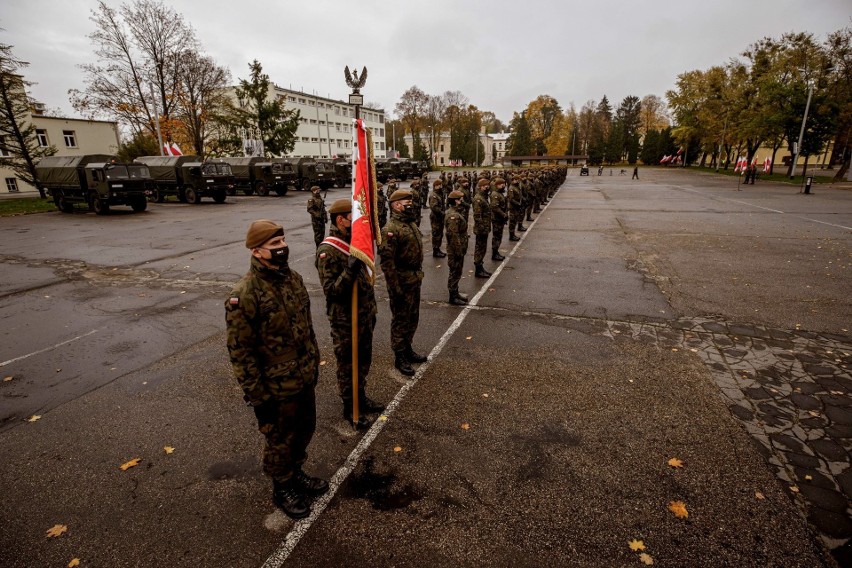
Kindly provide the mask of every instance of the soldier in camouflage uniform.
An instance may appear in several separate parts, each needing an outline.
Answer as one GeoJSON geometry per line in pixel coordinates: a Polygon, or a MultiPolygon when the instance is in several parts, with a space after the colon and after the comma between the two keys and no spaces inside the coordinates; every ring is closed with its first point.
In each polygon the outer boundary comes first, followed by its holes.
{"type": "Polygon", "coordinates": [[[308,476],[302,469],[316,425],[315,387],[319,373],[320,354],[312,324],[309,296],[301,276],[288,267],[289,249],[284,239],[283,228],[272,221],[262,220],[253,222],[247,233],[246,244],[252,255],[250,270],[234,287],[225,303],[228,349],[234,375],[243,390],[246,402],[253,407],[259,430],[266,438],[263,460],[263,471],[273,480],[273,502],[291,518],[304,518],[310,514],[309,498],[327,492],[328,484],[321,479],[308,476]]]}
{"type": "Polygon", "coordinates": [[[492,235],[492,260],[501,261],[506,258],[499,252],[499,248],[502,241],[504,227],[508,219],[508,212],[506,196],[504,195],[505,189],[505,181],[499,177],[494,180],[495,184],[495,190],[491,192],[491,196],[490,203],[491,207],[492,235]]]}
{"type": "Polygon", "coordinates": [[[515,233],[516,227],[518,231],[526,231],[526,229],[522,224],[524,211],[523,208],[523,198],[519,187],[517,178],[513,178],[508,191],[509,225],[510,241],[519,241],[520,239],[515,233]]]}
{"type": "Polygon", "coordinates": [[[457,209],[462,215],[467,223],[472,202],[472,197],[470,187],[470,181],[467,177],[462,177],[459,184],[457,185],[456,189],[460,191],[463,195],[462,201],[458,205],[457,209]]]}
{"type": "MultiPolygon", "coordinates": [[[[419,229],[422,222],[422,207],[425,197],[423,192],[422,192],[419,180],[415,180],[410,185],[410,191],[412,195],[412,204],[415,215],[415,221],[419,229]]],[[[427,187],[426,191],[428,191],[427,187]]]]}
{"type": "Polygon", "coordinates": [[[311,217],[315,243],[317,248],[325,236],[325,227],[328,220],[328,216],[323,198],[320,193],[321,188],[318,186],[311,186],[311,196],[307,203],[307,210],[311,217]]]}
{"type": "Polygon", "coordinates": [[[384,226],[387,220],[387,199],[381,182],[377,182],[377,211],[379,223],[379,227],[384,226]]]}
{"type": "Polygon", "coordinates": [[[534,204],[533,188],[526,174],[521,174],[521,189],[525,205],[526,221],[531,222],[533,221],[532,215],[534,204]]]}
{"type": "Polygon", "coordinates": [[[315,263],[326,300],[326,306],[337,365],[338,392],[343,403],[343,417],[357,428],[366,428],[370,423],[365,416],[360,416],[357,424],[353,423],[352,358],[352,287],[356,284],[358,291],[358,392],[359,410],[365,414],[381,412],[385,407],[368,398],[365,391],[372,358],[372,343],[377,311],[373,287],[361,261],[349,255],[349,244],[351,237],[351,199],[346,198],[335,201],[329,209],[331,220],[330,234],[317,249],[315,263]]]}
{"type": "Polygon", "coordinates": [[[448,196],[446,216],[447,249],[449,273],[448,278],[449,302],[454,305],[467,305],[469,299],[464,295],[460,294],[458,288],[463,269],[465,255],[467,251],[469,236],[467,230],[467,223],[458,210],[458,207],[464,195],[458,190],[454,190],[448,196]]]}
{"type": "Polygon", "coordinates": [[[416,212],[413,205],[411,191],[401,189],[394,192],[389,198],[391,210],[391,218],[383,229],[383,241],[379,249],[381,257],[381,266],[385,276],[392,318],[391,327],[391,345],[395,355],[395,366],[403,375],[414,376],[414,371],[410,363],[422,363],[428,359],[413,350],[412,344],[419,320],[420,292],[423,275],[422,267],[423,255],[421,234],[416,224],[416,212]]]}
{"type": "Polygon", "coordinates": [[[472,202],[474,228],[475,242],[474,257],[475,269],[475,277],[482,278],[487,278],[492,275],[484,268],[483,263],[488,241],[488,237],[491,232],[491,212],[488,197],[489,184],[487,180],[483,180],[477,184],[477,189],[472,202]]]}
{"type": "Polygon", "coordinates": [[[447,256],[441,249],[441,245],[443,240],[445,213],[445,201],[442,181],[438,178],[433,185],[433,190],[429,197],[430,217],[432,241],[432,245],[433,249],[432,254],[434,258],[443,258],[447,256]]]}

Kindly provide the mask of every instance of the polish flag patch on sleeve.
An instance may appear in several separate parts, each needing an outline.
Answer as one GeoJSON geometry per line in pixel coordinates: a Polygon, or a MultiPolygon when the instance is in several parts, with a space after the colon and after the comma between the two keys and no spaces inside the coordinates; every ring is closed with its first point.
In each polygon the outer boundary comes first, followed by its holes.
{"type": "Polygon", "coordinates": [[[229,300],[229,304],[232,305],[238,305],[239,303],[239,298],[237,297],[231,297],[229,300]]]}
{"type": "Polygon", "coordinates": [[[321,259],[325,259],[327,255],[328,254],[324,252],[319,255],[320,260],[321,259]]]}
{"type": "Polygon", "coordinates": [[[391,238],[394,236],[394,233],[390,232],[388,232],[387,235],[390,239],[391,238]]]}

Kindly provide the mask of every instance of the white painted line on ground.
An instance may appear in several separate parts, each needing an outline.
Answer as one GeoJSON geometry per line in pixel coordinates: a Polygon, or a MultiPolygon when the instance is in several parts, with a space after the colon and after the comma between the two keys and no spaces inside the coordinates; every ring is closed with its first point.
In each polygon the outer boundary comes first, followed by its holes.
{"type": "Polygon", "coordinates": [[[0,367],[2,367],[12,363],[18,361],[49,351],[72,342],[96,333],[98,330],[93,330],[87,333],[42,349],[34,352],[11,359],[0,363],[0,367]]]}
{"type": "MultiPolygon", "coordinates": [[[[306,533],[323,512],[350,473],[354,470],[362,456],[386,425],[388,421],[376,420],[334,475],[329,481],[329,491],[324,495],[313,502],[311,514],[306,518],[296,522],[277,549],[269,556],[261,568],[280,568],[306,533]]],[[[551,201],[549,200],[539,214],[529,225],[527,230],[488,279],[452,323],[429,354],[427,362],[420,365],[411,379],[406,382],[387,406],[383,415],[389,418],[393,414],[410,391],[426,371],[470,313],[518,249],[534,225],[541,217],[551,201]]]]}
{"type": "Polygon", "coordinates": [[[680,189],[691,192],[714,199],[736,203],[777,213],[789,215],[792,217],[813,222],[830,226],[847,230],[852,230],[852,227],[842,225],[819,220],[796,214],[788,213],[784,211],[770,208],[743,201],[715,195],[709,196],[707,194],[691,188],[682,186],[673,186],[680,189]]]}

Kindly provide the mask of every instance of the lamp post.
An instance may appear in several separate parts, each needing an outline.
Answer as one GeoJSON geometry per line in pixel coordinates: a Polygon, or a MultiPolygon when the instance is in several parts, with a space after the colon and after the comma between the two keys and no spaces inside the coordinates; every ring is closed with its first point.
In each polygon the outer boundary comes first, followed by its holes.
{"type": "Polygon", "coordinates": [[[804,114],[797,143],[794,149],[793,158],[790,176],[790,179],[794,179],[797,162],[800,155],[801,147],[810,104],[814,85],[813,81],[808,81],[808,95],[804,114]]]}

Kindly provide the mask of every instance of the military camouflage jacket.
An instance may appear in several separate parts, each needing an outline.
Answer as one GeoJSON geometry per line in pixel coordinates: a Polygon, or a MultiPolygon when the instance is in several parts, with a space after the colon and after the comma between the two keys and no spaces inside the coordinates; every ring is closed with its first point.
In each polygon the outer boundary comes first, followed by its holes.
{"type": "Polygon", "coordinates": [[[381,257],[381,266],[384,273],[389,293],[399,291],[403,287],[419,283],[423,278],[422,266],[423,258],[422,239],[420,231],[414,220],[405,220],[400,212],[392,211],[390,219],[383,229],[383,242],[379,249],[381,257]]]}
{"type": "Polygon", "coordinates": [[[491,194],[491,204],[492,224],[497,225],[503,225],[508,221],[507,200],[505,195],[495,190],[491,194]]]}
{"type": "Polygon", "coordinates": [[[430,195],[429,200],[429,206],[432,213],[439,217],[443,217],[445,210],[445,205],[444,196],[442,191],[437,191],[433,190],[430,195]]]}
{"type": "Polygon", "coordinates": [[[383,188],[377,188],[377,213],[380,218],[386,217],[387,211],[387,198],[384,192],[383,188]]]}
{"type": "Polygon", "coordinates": [[[487,235],[491,230],[491,211],[489,202],[484,192],[478,191],[474,197],[472,205],[473,209],[474,234],[481,235],[487,235]]]}
{"type": "Polygon", "coordinates": [[[328,214],[322,196],[318,194],[310,197],[307,203],[307,210],[310,214],[312,218],[321,219],[324,223],[328,221],[328,214]]]}
{"type": "Polygon", "coordinates": [[[320,354],[312,324],[309,297],[301,276],[295,271],[287,269],[281,271],[265,267],[257,258],[252,258],[250,270],[234,287],[225,303],[227,331],[227,344],[234,374],[245,394],[246,400],[255,406],[271,398],[280,399],[297,394],[304,388],[315,384],[318,376],[320,354]]]}
{"type": "Polygon", "coordinates": [[[469,236],[467,230],[467,223],[463,216],[453,207],[449,207],[446,212],[446,217],[445,222],[447,242],[447,253],[452,255],[463,256],[467,252],[469,236]]]}
{"type": "Polygon", "coordinates": [[[509,186],[507,198],[510,209],[515,210],[521,209],[523,202],[521,191],[517,184],[514,183],[509,186]]]}
{"type": "MultiPolygon", "coordinates": [[[[349,244],[337,228],[333,226],[328,237],[317,247],[315,264],[317,268],[319,277],[326,299],[327,314],[331,322],[351,322],[352,286],[355,280],[355,275],[348,269],[349,253],[349,244]]],[[[358,304],[359,314],[375,315],[377,310],[373,286],[370,282],[365,268],[362,267],[357,275],[358,291],[358,304]]]]}

